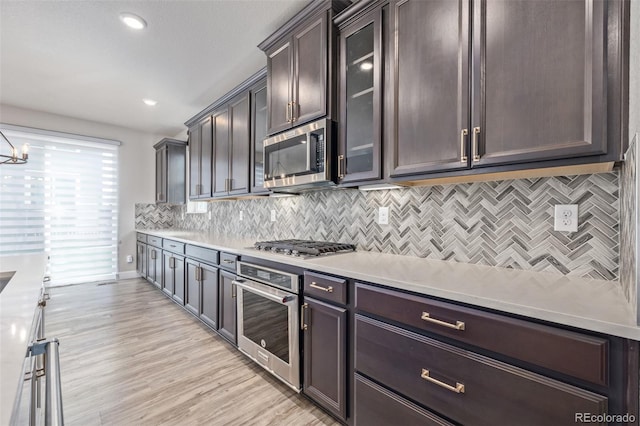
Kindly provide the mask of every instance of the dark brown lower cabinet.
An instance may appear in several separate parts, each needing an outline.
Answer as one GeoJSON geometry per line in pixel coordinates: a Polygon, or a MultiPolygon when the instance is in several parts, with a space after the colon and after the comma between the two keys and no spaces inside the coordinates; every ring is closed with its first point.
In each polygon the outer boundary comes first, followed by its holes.
{"type": "Polygon", "coordinates": [[[355,367],[358,372],[378,382],[445,417],[461,424],[488,425],[509,424],[528,425],[575,425],[576,413],[605,414],[609,405],[607,397],[447,344],[365,316],[355,315],[355,367]]]}
{"type": "Polygon", "coordinates": [[[305,296],[304,303],[304,357],[304,379],[303,392],[317,403],[342,420],[346,419],[347,378],[346,374],[347,334],[347,309],[319,301],[305,296]]]}
{"type": "Polygon", "coordinates": [[[218,333],[234,344],[237,344],[236,311],[237,309],[236,298],[236,289],[233,282],[236,278],[234,274],[226,271],[220,270],[219,281],[219,326],[218,333]]]}
{"type": "Polygon", "coordinates": [[[355,399],[354,424],[358,425],[377,426],[399,425],[408,426],[453,426],[449,422],[405,399],[356,373],[355,380],[355,399]]]}
{"type": "Polygon", "coordinates": [[[218,268],[206,264],[200,263],[200,270],[201,296],[201,305],[200,316],[201,320],[214,329],[218,329],[218,268]]]}
{"type": "Polygon", "coordinates": [[[180,303],[184,305],[184,257],[176,255],[167,251],[163,251],[163,270],[162,289],[164,293],[173,298],[180,303]]]}
{"type": "Polygon", "coordinates": [[[185,308],[193,314],[199,316],[200,314],[200,306],[201,294],[199,276],[199,263],[190,259],[186,259],[185,290],[185,308]]]}
{"type": "Polygon", "coordinates": [[[161,289],[162,273],[162,250],[158,248],[151,246],[147,246],[147,273],[146,277],[148,281],[157,287],[161,289]]]}

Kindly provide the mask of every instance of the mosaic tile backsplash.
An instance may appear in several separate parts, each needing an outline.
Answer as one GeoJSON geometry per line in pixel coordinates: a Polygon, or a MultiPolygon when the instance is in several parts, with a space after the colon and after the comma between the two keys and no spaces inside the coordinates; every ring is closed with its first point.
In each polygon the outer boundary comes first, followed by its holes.
{"type": "Polygon", "coordinates": [[[638,157],[638,138],[636,137],[626,153],[625,160],[621,168],[620,179],[621,191],[620,195],[621,203],[620,244],[620,283],[627,299],[637,310],[637,291],[638,267],[637,260],[638,256],[637,249],[638,193],[640,189],[639,177],[637,173],[638,157]]]}
{"type": "Polygon", "coordinates": [[[362,250],[392,253],[461,262],[540,271],[610,280],[619,279],[619,230],[620,220],[619,173],[615,172],[600,174],[487,182],[364,192],[356,190],[330,190],[286,198],[266,198],[212,202],[207,206],[213,218],[208,219],[208,214],[185,214],[186,206],[173,206],[173,220],[164,220],[167,206],[154,211],[154,205],[136,204],[136,224],[140,229],[169,228],[206,231],[228,236],[257,240],[283,238],[326,240],[354,243],[362,250]],[[553,231],[553,209],[554,204],[579,204],[579,232],[568,234],[553,231]],[[379,206],[390,206],[389,226],[375,223],[379,206]],[[277,222],[270,222],[270,210],[276,210],[277,222]],[[244,213],[244,221],[238,220],[241,209],[244,213]]]}

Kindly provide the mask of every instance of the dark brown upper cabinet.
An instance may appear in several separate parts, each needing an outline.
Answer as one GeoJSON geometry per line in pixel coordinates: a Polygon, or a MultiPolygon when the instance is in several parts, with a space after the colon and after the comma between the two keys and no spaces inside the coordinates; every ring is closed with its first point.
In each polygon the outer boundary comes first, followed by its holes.
{"type": "Polygon", "coordinates": [[[173,139],[165,138],[153,146],[156,151],[156,203],[185,204],[186,170],[186,142],[173,139]]]}
{"type": "MultiPolygon", "coordinates": [[[[190,194],[200,194],[196,196],[190,196],[191,199],[234,197],[249,194],[251,187],[255,185],[254,177],[250,172],[250,165],[255,165],[256,143],[262,144],[266,130],[266,91],[264,84],[267,69],[262,69],[185,123],[190,129],[190,143],[193,143],[190,154],[191,177],[190,194]],[[208,165],[205,176],[203,163],[208,165]],[[262,106],[254,106],[254,104],[262,102],[262,106]],[[208,177],[207,187],[203,181],[208,177]],[[262,89],[262,95],[258,92],[262,89]]],[[[259,192],[265,192],[262,187],[259,192]]]]}
{"type": "Polygon", "coordinates": [[[340,183],[382,179],[382,137],[381,102],[382,80],[382,8],[378,6],[354,20],[349,10],[335,19],[340,32],[339,43],[340,51],[339,58],[339,114],[340,118],[338,158],[338,176],[340,183]],[[349,14],[346,18],[342,18],[344,14],[349,14]]]}
{"type": "Polygon", "coordinates": [[[267,97],[266,78],[257,84],[251,90],[251,162],[250,193],[265,193],[269,190],[264,187],[264,140],[267,136],[267,97]]]}
{"type": "Polygon", "coordinates": [[[189,199],[193,200],[211,198],[212,166],[212,154],[213,150],[212,141],[212,120],[209,115],[192,124],[189,128],[189,163],[190,167],[189,174],[189,199]]]}
{"type": "Polygon", "coordinates": [[[385,133],[389,174],[393,178],[439,172],[480,169],[486,166],[539,167],[617,161],[624,143],[622,128],[624,114],[620,107],[624,81],[621,63],[625,44],[623,34],[625,10],[622,1],[572,0],[556,2],[493,0],[451,2],[446,0],[391,0],[389,7],[388,55],[389,85],[385,88],[388,129],[385,133]],[[516,166],[528,162],[534,166],[516,166]]]}
{"type": "Polygon", "coordinates": [[[332,17],[345,8],[351,2],[342,0],[317,0],[312,2],[272,35],[258,46],[267,54],[267,126],[269,135],[294,127],[317,118],[327,116],[332,117],[334,108],[331,102],[335,97],[335,71],[336,33],[333,28],[332,17]]]}

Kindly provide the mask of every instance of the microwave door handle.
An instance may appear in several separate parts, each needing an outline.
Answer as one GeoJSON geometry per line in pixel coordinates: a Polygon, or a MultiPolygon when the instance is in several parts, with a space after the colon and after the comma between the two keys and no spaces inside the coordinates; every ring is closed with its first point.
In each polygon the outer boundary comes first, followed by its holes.
{"type": "Polygon", "coordinates": [[[269,300],[285,305],[292,301],[291,295],[279,296],[263,291],[251,285],[248,285],[244,282],[234,280],[232,283],[239,287],[256,294],[269,300]]]}
{"type": "Polygon", "coordinates": [[[310,171],[311,169],[311,132],[307,132],[306,135],[307,140],[306,161],[306,169],[304,170],[310,171]]]}

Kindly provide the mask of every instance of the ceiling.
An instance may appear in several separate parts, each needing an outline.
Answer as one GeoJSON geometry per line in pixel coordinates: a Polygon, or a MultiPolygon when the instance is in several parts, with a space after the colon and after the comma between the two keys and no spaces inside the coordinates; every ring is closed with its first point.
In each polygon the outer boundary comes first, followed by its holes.
{"type": "Polygon", "coordinates": [[[266,57],[256,46],[305,6],[308,0],[215,0],[193,1],[173,0],[151,1],[117,1],[95,0],[66,1],[0,0],[0,103],[120,126],[164,136],[176,136],[184,131],[184,122],[267,64],[266,57]],[[124,26],[118,17],[121,12],[131,12],[143,17],[149,25],[139,32],[124,26]],[[143,97],[158,101],[156,107],[149,107],[142,102],[143,97]]]}

